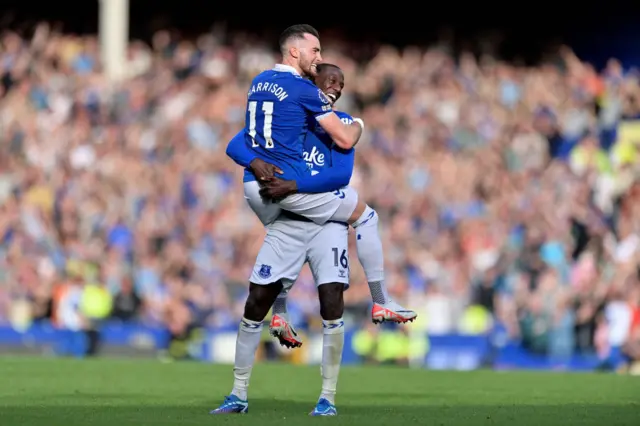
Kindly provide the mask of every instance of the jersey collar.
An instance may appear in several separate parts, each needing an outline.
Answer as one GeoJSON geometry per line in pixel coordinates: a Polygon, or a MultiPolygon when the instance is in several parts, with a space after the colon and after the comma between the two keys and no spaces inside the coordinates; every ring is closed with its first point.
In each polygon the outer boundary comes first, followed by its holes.
{"type": "Polygon", "coordinates": [[[291,66],[283,64],[276,64],[274,68],[272,69],[275,71],[285,72],[289,72],[295,75],[299,75],[299,74],[295,68],[291,66]]]}

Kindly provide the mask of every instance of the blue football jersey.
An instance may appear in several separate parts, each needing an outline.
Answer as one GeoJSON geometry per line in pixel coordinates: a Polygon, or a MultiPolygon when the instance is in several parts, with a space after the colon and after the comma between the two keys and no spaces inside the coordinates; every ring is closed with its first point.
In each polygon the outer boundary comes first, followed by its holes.
{"type": "Polygon", "coordinates": [[[251,147],[259,158],[280,168],[284,171],[283,179],[294,179],[307,171],[307,166],[303,158],[303,145],[309,129],[310,118],[314,123],[318,118],[333,112],[330,101],[319,88],[310,81],[300,76],[291,66],[277,65],[273,69],[262,72],[253,79],[249,91],[244,132],[246,144],[251,147]]]}
{"type": "MultiPolygon", "coordinates": [[[[335,144],[331,138],[317,122],[309,122],[310,130],[304,144],[304,159],[309,169],[307,176],[297,180],[299,192],[323,192],[336,191],[349,184],[354,168],[355,152],[353,148],[346,150],[342,149],[335,144]]],[[[353,119],[349,114],[339,111],[334,111],[345,124],[353,123],[353,119]]],[[[297,220],[309,221],[303,217],[283,211],[284,216],[297,220]]]]}
{"type": "MultiPolygon", "coordinates": [[[[342,157],[346,153],[353,156],[353,150],[346,151],[337,147],[329,135],[317,122],[309,121],[310,130],[305,140],[304,147],[303,157],[312,175],[315,175],[323,170],[324,168],[337,166],[344,167],[344,163],[342,157]],[[338,155],[340,156],[340,164],[333,164],[338,155]]],[[[350,115],[344,112],[333,110],[345,124],[350,124],[354,121],[350,115]]],[[[353,168],[353,162],[351,162],[351,168],[353,168]]]]}

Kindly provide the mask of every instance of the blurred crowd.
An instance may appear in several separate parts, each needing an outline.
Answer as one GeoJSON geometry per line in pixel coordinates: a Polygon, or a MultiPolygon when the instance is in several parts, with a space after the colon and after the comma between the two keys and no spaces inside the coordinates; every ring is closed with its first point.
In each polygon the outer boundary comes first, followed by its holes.
{"type": "MultiPolygon", "coordinates": [[[[452,53],[446,44],[399,49],[387,46],[354,58],[349,43],[323,38],[324,60],[341,66],[346,76],[346,89],[336,108],[363,118],[367,128],[359,145],[352,184],[380,216],[386,256],[386,281],[394,298],[419,312],[421,322],[410,326],[436,334],[490,332],[498,327],[532,351],[560,357],[580,353],[640,355],[640,157],[640,73],[626,71],[613,59],[601,73],[577,58],[568,48],[561,48],[553,60],[530,68],[509,64],[492,57],[452,53]]],[[[110,85],[102,72],[97,38],[61,34],[40,23],[31,36],[5,32],[0,40],[0,320],[21,327],[46,318],[63,328],[80,329],[106,317],[166,325],[176,336],[196,326],[234,326],[242,312],[249,273],[265,232],[242,197],[242,170],[224,155],[226,143],[244,124],[246,90],[252,77],[280,60],[275,50],[248,34],[205,34],[195,40],[178,40],[165,30],[155,34],[151,44],[133,41],[128,48],[127,76],[122,83],[110,85]]],[[[318,315],[315,286],[307,268],[291,293],[290,310],[297,324],[314,321],[318,315]]],[[[351,288],[345,295],[351,322],[366,321],[369,296],[362,271],[352,252],[351,288]]]]}

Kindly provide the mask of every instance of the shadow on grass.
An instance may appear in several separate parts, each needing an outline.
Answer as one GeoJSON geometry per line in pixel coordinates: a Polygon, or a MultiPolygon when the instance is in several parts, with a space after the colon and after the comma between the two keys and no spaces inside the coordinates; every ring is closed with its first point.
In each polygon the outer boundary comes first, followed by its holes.
{"type": "MultiPolygon", "coordinates": [[[[59,394],[52,400],[43,399],[28,406],[6,405],[0,401],[0,426],[127,426],[194,425],[235,424],[263,426],[290,424],[294,426],[320,421],[307,415],[313,407],[313,402],[307,403],[282,399],[251,399],[250,412],[246,415],[211,416],[207,413],[216,406],[214,400],[186,405],[173,405],[151,404],[147,398],[138,405],[123,394],[59,394]],[[74,400],[73,406],[67,403],[74,400]]],[[[515,425],[548,426],[559,425],[630,426],[640,424],[640,404],[628,405],[567,404],[561,405],[463,405],[453,402],[448,405],[413,404],[409,397],[404,405],[393,405],[377,404],[373,405],[351,404],[344,400],[338,402],[339,416],[330,420],[332,424],[359,426],[401,424],[407,423],[442,426],[499,425],[515,425]]]]}

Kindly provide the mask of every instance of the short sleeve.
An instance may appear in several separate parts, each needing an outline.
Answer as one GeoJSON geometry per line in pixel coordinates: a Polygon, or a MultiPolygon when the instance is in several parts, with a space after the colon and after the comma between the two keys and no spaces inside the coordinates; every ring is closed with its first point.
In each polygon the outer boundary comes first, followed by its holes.
{"type": "Polygon", "coordinates": [[[317,119],[318,119],[332,112],[332,107],[329,99],[321,90],[311,83],[305,83],[305,84],[301,91],[300,101],[304,109],[317,119]]]}
{"type": "Polygon", "coordinates": [[[341,111],[337,111],[335,109],[334,111],[338,116],[342,122],[346,124],[350,124],[354,121],[352,116],[347,113],[341,111]]]}

